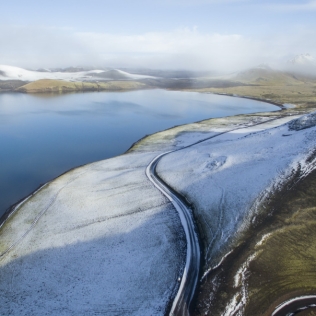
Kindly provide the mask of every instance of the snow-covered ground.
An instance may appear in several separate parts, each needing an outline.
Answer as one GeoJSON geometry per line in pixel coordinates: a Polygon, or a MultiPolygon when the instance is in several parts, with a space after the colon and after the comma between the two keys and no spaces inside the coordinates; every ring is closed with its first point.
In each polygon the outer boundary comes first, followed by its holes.
{"type": "Polygon", "coordinates": [[[144,169],[156,153],[140,154],[134,153],[88,165],[67,173],[46,186],[24,204],[2,229],[1,236],[1,254],[11,245],[15,246],[0,259],[0,315],[6,315],[150,315],[163,315],[170,297],[176,293],[185,259],[185,239],[180,221],[176,212],[158,190],[147,180],[144,169]]]}
{"type": "MultiPolygon", "coordinates": [[[[251,221],[255,215],[257,199],[272,190],[273,185],[280,183],[295,170],[301,169],[302,173],[310,167],[313,161],[306,162],[307,158],[316,148],[316,116],[309,115],[286,125],[286,122],[293,118],[288,117],[248,128],[242,128],[219,136],[185,149],[170,154],[162,158],[158,166],[157,170],[160,177],[195,205],[195,214],[203,228],[206,247],[205,257],[208,267],[215,266],[220,260],[223,255],[231,250],[232,242],[238,235],[251,221]]],[[[191,138],[189,133],[185,139],[191,138]]]]}
{"type": "MultiPolygon", "coordinates": [[[[0,65],[0,80],[15,80],[30,81],[34,81],[42,79],[50,79],[70,81],[100,80],[102,79],[95,75],[106,74],[108,71],[100,70],[96,70],[76,72],[45,72],[28,70],[21,68],[12,66],[4,65],[0,65]]],[[[116,73],[126,78],[126,80],[135,80],[147,78],[154,78],[149,76],[133,74],[123,71],[119,70],[115,70],[116,73]]],[[[107,79],[110,80],[110,78],[107,79]]]]}
{"type": "Polygon", "coordinates": [[[216,119],[178,127],[150,136],[135,146],[134,150],[124,155],[78,168],[65,174],[45,186],[19,207],[0,230],[0,315],[94,315],[99,313],[106,315],[163,315],[169,301],[176,293],[185,259],[185,238],[178,214],[167,200],[146,178],[145,169],[152,159],[163,152],[179,148],[208,137],[218,136],[194,146],[167,155],[159,162],[157,170],[168,183],[194,203],[197,218],[204,223],[206,238],[209,248],[206,255],[210,264],[215,264],[217,255],[224,254],[231,248],[230,240],[251,220],[250,208],[255,204],[257,197],[271,187],[273,181],[279,181],[300,163],[304,170],[309,164],[302,164],[311,150],[315,149],[316,131],[315,118],[303,118],[295,123],[287,124],[293,117],[270,120],[276,118],[277,114],[250,115],[216,119]],[[258,122],[263,124],[250,127],[258,122]]]}
{"type": "Polygon", "coordinates": [[[116,70],[117,72],[124,76],[128,77],[129,79],[136,80],[148,78],[157,78],[157,77],[146,75],[134,74],[128,73],[128,72],[117,69],[116,70]]]}

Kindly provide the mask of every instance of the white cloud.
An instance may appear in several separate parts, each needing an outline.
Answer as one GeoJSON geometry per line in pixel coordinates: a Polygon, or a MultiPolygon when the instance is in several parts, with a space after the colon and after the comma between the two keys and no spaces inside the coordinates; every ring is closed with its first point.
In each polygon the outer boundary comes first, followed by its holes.
{"type": "Polygon", "coordinates": [[[287,59],[299,53],[306,52],[316,55],[316,48],[311,39],[316,37],[316,31],[310,30],[302,30],[294,34],[281,34],[265,38],[251,38],[236,34],[200,33],[197,28],[184,28],[167,32],[154,32],[132,35],[100,33],[77,32],[71,29],[23,27],[0,27],[0,40],[1,44],[0,59],[0,64],[7,64],[29,68],[50,67],[61,67],[81,65],[86,66],[135,67],[143,67],[169,69],[216,70],[230,72],[254,66],[261,63],[276,63],[283,59],[287,59]]]}
{"type": "Polygon", "coordinates": [[[129,64],[134,66],[141,65],[146,67],[167,68],[180,68],[195,69],[216,68],[235,69],[244,66],[255,59],[247,51],[249,46],[258,51],[257,45],[237,34],[228,35],[214,34],[201,34],[195,29],[181,29],[170,32],[145,33],[141,35],[118,36],[109,34],[81,33],[75,34],[81,42],[99,52],[105,59],[114,64],[128,66],[129,64]]]}
{"type": "Polygon", "coordinates": [[[94,54],[90,49],[75,38],[74,33],[71,29],[48,27],[14,26],[0,26],[0,41],[1,45],[0,58],[0,64],[9,64],[18,66],[35,68],[40,67],[49,67],[57,65],[64,66],[71,64],[83,63],[87,57],[91,58],[94,54]]]}

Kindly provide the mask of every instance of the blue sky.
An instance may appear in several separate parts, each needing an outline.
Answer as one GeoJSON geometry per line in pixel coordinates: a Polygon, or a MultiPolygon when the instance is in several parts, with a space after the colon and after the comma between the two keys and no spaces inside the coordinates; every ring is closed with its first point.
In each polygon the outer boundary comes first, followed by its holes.
{"type": "Polygon", "coordinates": [[[99,0],[69,0],[39,1],[35,0],[21,1],[12,0],[1,3],[0,41],[1,39],[0,63],[28,67],[47,67],[75,65],[89,65],[135,67],[197,69],[216,69],[233,70],[254,65],[258,63],[278,63],[297,54],[308,52],[316,56],[316,1],[307,1],[207,0],[151,0],[117,1],[99,0]]]}

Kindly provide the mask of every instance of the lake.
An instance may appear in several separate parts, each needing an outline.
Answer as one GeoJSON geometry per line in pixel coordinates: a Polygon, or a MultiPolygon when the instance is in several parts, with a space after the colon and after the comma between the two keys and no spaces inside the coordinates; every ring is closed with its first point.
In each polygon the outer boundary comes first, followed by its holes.
{"type": "Polygon", "coordinates": [[[0,142],[1,146],[0,159],[0,216],[13,204],[33,191],[41,185],[72,168],[84,164],[112,157],[123,153],[136,141],[146,135],[169,128],[175,125],[185,124],[209,118],[265,111],[275,111],[280,109],[273,105],[257,101],[209,94],[203,94],[191,92],[180,92],[161,90],[156,89],[128,92],[100,92],[54,95],[31,95],[15,93],[0,93],[0,142]]]}

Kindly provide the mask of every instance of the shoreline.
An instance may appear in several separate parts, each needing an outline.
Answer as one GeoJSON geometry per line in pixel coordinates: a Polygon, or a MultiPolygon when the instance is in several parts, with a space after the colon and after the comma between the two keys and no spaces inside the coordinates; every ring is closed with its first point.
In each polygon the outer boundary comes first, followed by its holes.
{"type": "Polygon", "coordinates": [[[55,177],[43,184],[41,184],[29,194],[23,197],[13,204],[7,208],[5,212],[0,217],[0,229],[5,223],[18,209],[21,206],[29,199],[33,196],[43,188],[53,181],[66,174],[67,173],[72,171],[78,168],[88,165],[89,164],[84,164],[69,169],[55,177]]]}
{"type": "MultiPolygon", "coordinates": [[[[0,229],[8,218],[15,212],[17,207],[22,204],[39,191],[40,189],[56,179],[69,172],[78,168],[88,165],[84,164],[82,165],[76,166],[67,170],[43,184],[41,184],[29,194],[23,197],[13,204],[7,208],[7,209],[0,217],[0,229]]],[[[274,102],[270,100],[259,99],[247,96],[243,96],[230,94],[196,91],[192,91],[190,92],[218,95],[252,100],[266,103],[274,105],[280,108],[279,110],[266,112],[268,113],[274,113],[283,111],[288,110],[283,104],[274,102]]],[[[215,118],[207,118],[201,120],[190,123],[177,125],[152,134],[145,135],[141,138],[132,144],[125,152],[121,154],[107,159],[115,158],[128,153],[133,150],[133,148],[139,144],[147,138],[153,135],[179,127],[182,127],[190,124],[201,123],[215,118]]],[[[89,91],[77,90],[79,91],[64,91],[60,93],[56,92],[47,92],[53,95],[74,93],[97,92],[118,92],[116,91],[101,91],[97,90],[89,91]]],[[[254,115],[262,113],[266,113],[264,112],[259,112],[255,113],[239,114],[235,115],[226,117],[218,117],[220,118],[224,118],[240,116],[254,115]]],[[[27,92],[21,91],[11,90],[6,92],[15,93],[20,93],[33,94],[27,92]]],[[[149,87],[135,90],[136,91],[151,89],[153,89],[149,87]]],[[[187,90],[171,90],[174,91],[187,91],[187,90]]],[[[90,164],[98,161],[87,163],[90,164]]],[[[169,90],[167,89],[161,89],[163,90],[169,90]]],[[[5,91],[0,91],[0,93],[3,92],[5,91]]],[[[160,89],[162,88],[155,88],[160,89]]],[[[102,161],[103,159],[99,160],[102,161]]]]}
{"type": "MultiPolygon", "coordinates": [[[[284,104],[276,102],[271,100],[259,98],[248,96],[237,95],[224,93],[209,92],[205,92],[203,93],[208,93],[210,94],[226,96],[239,98],[243,99],[247,99],[257,101],[266,103],[271,104],[277,106],[282,110],[287,110],[287,109],[284,105],[284,104]]],[[[292,105],[296,106],[294,108],[298,106],[294,104],[292,105]]]]}
{"type": "MultiPolygon", "coordinates": [[[[1,222],[2,218],[1,216],[0,220],[1,224],[0,223],[1,227],[6,221],[19,207],[21,205],[43,188],[43,187],[47,185],[54,180],[69,172],[73,170],[81,167],[86,165],[82,165],[70,169],[53,179],[42,185],[28,196],[22,199],[10,207],[10,212],[9,212],[7,217],[5,218],[3,222],[1,222]]],[[[237,95],[218,94],[220,95],[250,99],[257,101],[268,103],[275,105],[281,108],[282,109],[270,112],[266,112],[269,113],[276,114],[276,116],[280,115],[280,113],[285,113],[281,111],[283,110],[287,110],[286,108],[282,108],[280,104],[278,104],[271,102],[267,102],[264,100],[249,97],[245,96],[245,97],[237,95]]],[[[113,158],[118,157],[124,155],[134,148],[133,147],[140,143],[148,137],[149,137],[155,134],[150,134],[152,135],[146,135],[137,141],[133,144],[131,146],[128,150],[120,155],[111,158],[113,158]]],[[[253,115],[258,115],[261,113],[250,113],[248,114],[241,114],[228,117],[223,118],[245,117],[253,115]]],[[[197,122],[202,122],[211,120],[213,119],[205,119],[203,120],[197,122]]],[[[170,128],[165,130],[163,131],[171,130],[175,128],[175,125],[174,127],[170,127],[170,128]]],[[[189,125],[189,124],[183,124],[179,126],[184,126],[189,125]]],[[[191,124],[198,123],[196,122],[192,123],[189,123],[191,124]]]]}
{"type": "MultiPolygon", "coordinates": [[[[33,195],[43,186],[53,181],[68,172],[86,165],[86,164],[73,167],[67,170],[43,184],[41,184],[29,194],[23,197],[16,202],[9,206],[5,211],[0,217],[0,228],[11,215],[15,208],[17,206],[25,200],[26,200],[33,195]]],[[[253,98],[246,96],[233,95],[229,94],[218,93],[197,91],[189,91],[192,92],[206,94],[211,94],[252,100],[274,105],[281,109],[273,111],[265,112],[261,112],[241,114],[230,116],[225,117],[225,116],[216,118],[215,119],[240,116],[254,115],[262,113],[275,113],[287,110],[282,104],[262,99],[253,98]]],[[[10,90],[6,91],[0,90],[0,94],[10,92],[8,93],[21,94],[32,94],[36,95],[43,94],[56,95],[65,94],[93,92],[122,92],[137,91],[155,89],[167,90],[169,89],[147,87],[142,89],[118,91],[92,90],[94,91],[89,90],[65,91],[59,92],[55,91],[51,92],[34,93],[30,93],[22,91],[10,90]]],[[[152,134],[145,135],[133,143],[131,145],[125,152],[114,157],[106,158],[107,159],[115,158],[130,152],[134,150],[132,149],[139,144],[147,138],[153,135],[179,127],[182,127],[191,124],[201,123],[210,120],[214,118],[207,118],[189,123],[177,125],[165,129],[152,134]]],[[[170,90],[172,91],[185,92],[190,92],[185,90],[170,90]]],[[[98,161],[94,161],[87,164],[93,163],[98,161]]],[[[103,159],[99,160],[102,161],[103,159]]]]}
{"type": "MultiPolygon", "coordinates": [[[[183,89],[173,89],[150,86],[144,86],[146,87],[128,88],[121,89],[119,88],[115,89],[101,88],[86,88],[71,90],[72,89],[56,90],[52,90],[48,88],[46,89],[31,91],[20,90],[14,89],[0,89],[0,93],[9,93],[7,92],[13,93],[32,94],[36,95],[40,94],[59,95],[74,93],[97,92],[123,92],[147,90],[156,89],[160,89],[169,91],[188,92],[194,92],[206,94],[211,94],[230,97],[233,97],[252,100],[274,105],[278,107],[282,110],[286,110],[287,108],[283,103],[277,102],[270,99],[256,98],[257,97],[238,95],[237,93],[236,95],[229,93],[211,92],[195,90],[195,89],[191,90],[183,89]]],[[[296,107],[298,105],[292,104],[296,107]]]]}

